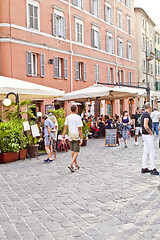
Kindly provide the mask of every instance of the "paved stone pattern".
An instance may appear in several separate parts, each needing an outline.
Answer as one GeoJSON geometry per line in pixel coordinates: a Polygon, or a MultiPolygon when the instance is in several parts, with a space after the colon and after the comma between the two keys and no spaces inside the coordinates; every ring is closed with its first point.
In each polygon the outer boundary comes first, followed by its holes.
{"type": "MultiPolygon", "coordinates": [[[[159,177],[140,173],[142,152],[142,142],[138,146],[134,146],[133,138],[129,143],[128,149],[125,149],[122,140],[120,141],[121,145],[117,147],[104,147],[104,139],[90,139],[87,147],[82,148],[78,159],[81,167],[78,171],[71,173],[67,167],[70,161],[71,152],[58,153],[58,160],[48,164],[43,163],[44,157],[39,157],[35,159],[28,159],[3,165],[0,165],[0,240],[32,240],[36,239],[43,240],[106,240],[129,240],[160,239],[160,191],[156,189],[160,182],[159,177]]],[[[160,150],[158,147],[158,140],[155,136],[155,144],[157,168],[160,167],[160,150]]]]}

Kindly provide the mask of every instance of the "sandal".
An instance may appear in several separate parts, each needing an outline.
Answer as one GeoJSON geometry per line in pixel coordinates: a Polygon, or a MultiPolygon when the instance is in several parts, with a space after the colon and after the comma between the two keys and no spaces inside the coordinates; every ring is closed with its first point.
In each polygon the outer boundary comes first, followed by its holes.
{"type": "Polygon", "coordinates": [[[77,165],[75,166],[75,170],[77,170],[81,168],[79,167],[81,166],[77,165]]]}
{"type": "Polygon", "coordinates": [[[72,173],[73,171],[74,173],[74,169],[72,165],[69,165],[68,167],[72,173]]]}

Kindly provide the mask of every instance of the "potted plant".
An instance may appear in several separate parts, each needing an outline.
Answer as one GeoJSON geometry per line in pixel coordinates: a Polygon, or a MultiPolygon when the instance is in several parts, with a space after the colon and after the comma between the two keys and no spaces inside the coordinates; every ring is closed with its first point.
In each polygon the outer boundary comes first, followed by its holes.
{"type": "Polygon", "coordinates": [[[88,136],[90,128],[89,127],[89,122],[87,123],[86,124],[83,120],[82,133],[83,141],[82,146],[86,146],[87,144],[88,136]]]}
{"type": "Polygon", "coordinates": [[[0,125],[0,130],[1,134],[0,135],[0,151],[1,149],[0,158],[0,163],[6,163],[18,160],[19,156],[19,151],[21,150],[22,144],[20,140],[21,139],[25,142],[26,142],[26,138],[24,134],[23,133],[23,129],[22,122],[20,121],[15,120],[11,120],[7,122],[1,122],[0,125]]]}
{"type": "Polygon", "coordinates": [[[39,145],[36,143],[38,143],[38,139],[37,138],[32,136],[31,132],[27,133],[27,152],[30,158],[34,158],[38,156],[38,149],[39,145]]]}

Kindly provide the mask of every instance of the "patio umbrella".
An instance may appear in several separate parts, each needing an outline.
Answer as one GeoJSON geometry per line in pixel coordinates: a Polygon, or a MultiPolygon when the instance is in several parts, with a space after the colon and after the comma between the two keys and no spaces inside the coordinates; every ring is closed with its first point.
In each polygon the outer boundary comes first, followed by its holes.
{"type": "MultiPolygon", "coordinates": [[[[47,87],[37,84],[12,78],[4,77],[5,76],[0,76],[0,100],[3,100],[9,92],[15,92],[16,94],[18,93],[20,97],[20,99],[29,99],[48,98],[59,97],[63,97],[65,92],[63,91],[48,87],[47,87]]],[[[15,97],[11,95],[10,98],[15,97]]]]}
{"type": "Polygon", "coordinates": [[[64,101],[78,101],[80,102],[93,101],[97,99],[100,100],[118,99],[127,98],[131,98],[139,96],[143,96],[146,94],[146,90],[135,88],[131,88],[122,86],[108,87],[103,85],[99,85],[95,84],[95,85],[79,90],[68,93],[67,93],[63,96],[65,97],[59,98],[59,100],[64,101]]]}

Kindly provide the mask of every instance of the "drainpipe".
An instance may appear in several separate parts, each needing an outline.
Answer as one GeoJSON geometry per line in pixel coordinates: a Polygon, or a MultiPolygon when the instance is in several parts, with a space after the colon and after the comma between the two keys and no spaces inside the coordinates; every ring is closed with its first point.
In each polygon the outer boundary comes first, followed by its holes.
{"type": "Polygon", "coordinates": [[[73,66],[72,68],[73,64],[72,61],[73,57],[72,42],[72,38],[71,23],[71,8],[70,4],[71,6],[70,0],[69,0],[68,4],[69,2],[69,27],[70,41],[70,46],[71,60],[71,70],[70,68],[71,74],[71,83],[70,81],[71,85],[71,89],[70,87],[71,93],[73,90],[73,66]]]}
{"type": "MultiPolygon", "coordinates": [[[[114,0],[114,23],[115,37],[115,45],[114,43],[115,49],[116,63],[116,67],[115,71],[116,77],[115,78],[117,84],[118,82],[118,70],[117,72],[118,68],[117,53],[117,38],[116,25],[116,21],[115,23],[116,19],[116,0],[114,0]]],[[[120,101],[118,98],[118,115],[120,115],[120,101]]]]}
{"type": "Polygon", "coordinates": [[[12,49],[11,36],[11,1],[9,0],[9,17],[10,31],[10,54],[11,68],[11,77],[13,77],[13,73],[12,64],[12,49]]]}

